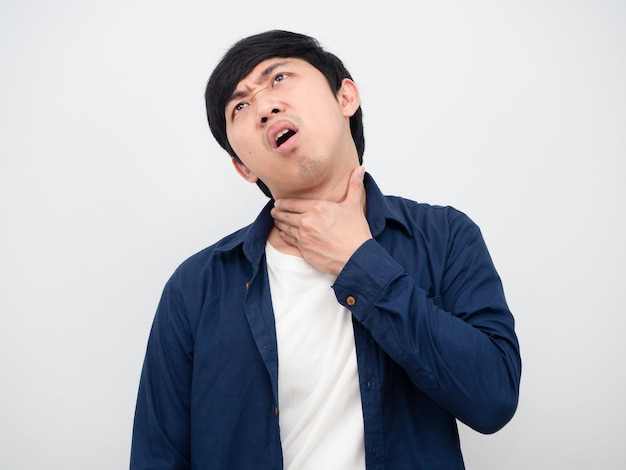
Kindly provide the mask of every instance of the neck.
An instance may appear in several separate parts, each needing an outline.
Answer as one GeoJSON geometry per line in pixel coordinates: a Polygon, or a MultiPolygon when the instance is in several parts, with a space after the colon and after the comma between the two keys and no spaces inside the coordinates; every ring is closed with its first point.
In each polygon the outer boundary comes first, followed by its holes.
{"type": "Polygon", "coordinates": [[[319,173],[309,182],[303,181],[297,189],[281,193],[274,193],[274,199],[286,199],[290,198],[312,200],[335,202],[340,202],[345,199],[348,182],[353,170],[358,166],[358,162],[341,168],[336,168],[331,171],[323,171],[319,173]]]}
{"type": "Polygon", "coordinates": [[[273,227],[268,237],[268,241],[272,246],[273,248],[282,253],[285,254],[298,257],[302,257],[302,255],[298,248],[295,247],[284,242],[280,236],[277,228],[273,227]]]}
{"type": "MultiPolygon", "coordinates": [[[[332,184],[327,185],[318,191],[312,191],[292,196],[300,199],[315,200],[321,200],[339,203],[345,200],[347,192],[348,182],[355,167],[351,167],[344,173],[339,174],[337,178],[333,180],[332,184]]],[[[287,243],[280,237],[279,230],[275,227],[273,227],[267,239],[273,247],[282,253],[294,256],[302,257],[299,249],[287,243]]],[[[366,210],[366,194],[363,190],[361,202],[364,214],[366,210]]]]}

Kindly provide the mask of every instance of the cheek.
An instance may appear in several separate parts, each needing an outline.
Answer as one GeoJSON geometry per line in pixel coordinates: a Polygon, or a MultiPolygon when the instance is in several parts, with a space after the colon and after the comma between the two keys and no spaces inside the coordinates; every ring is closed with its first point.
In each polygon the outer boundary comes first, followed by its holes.
{"type": "Polygon", "coordinates": [[[251,142],[250,141],[249,135],[247,136],[236,130],[228,130],[228,128],[226,133],[229,144],[240,158],[244,155],[253,153],[250,146],[251,142]]]}
{"type": "Polygon", "coordinates": [[[314,91],[309,94],[308,105],[308,109],[310,109],[316,119],[321,120],[322,123],[326,123],[331,126],[336,125],[338,121],[342,120],[345,116],[343,116],[341,105],[329,91],[328,89],[322,89],[317,92],[317,96],[314,91]],[[323,99],[311,99],[316,96],[318,97],[323,96],[323,99]]]}
{"type": "Polygon", "coordinates": [[[333,101],[327,101],[322,103],[318,102],[311,102],[311,116],[314,120],[315,124],[315,129],[319,136],[326,136],[330,139],[341,129],[342,129],[345,118],[341,112],[341,110],[337,103],[333,101]]]}
{"type": "Polygon", "coordinates": [[[238,117],[238,122],[234,125],[227,125],[226,134],[229,143],[235,152],[239,157],[256,154],[263,150],[271,150],[263,138],[263,135],[258,132],[253,120],[247,115],[238,117]]]}

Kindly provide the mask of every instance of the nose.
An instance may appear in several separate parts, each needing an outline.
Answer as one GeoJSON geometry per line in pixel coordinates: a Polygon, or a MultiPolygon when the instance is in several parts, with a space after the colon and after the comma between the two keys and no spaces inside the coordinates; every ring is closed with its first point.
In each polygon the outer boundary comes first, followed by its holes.
{"type": "MultiPolygon", "coordinates": [[[[268,119],[268,116],[262,114],[260,120],[261,123],[266,123],[268,119]]],[[[279,113],[279,109],[273,107],[269,113],[270,114],[275,114],[279,113]]]]}
{"type": "Polygon", "coordinates": [[[256,92],[251,100],[255,105],[258,122],[261,124],[265,124],[272,114],[276,114],[281,112],[282,106],[272,90],[266,87],[256,92]]]}

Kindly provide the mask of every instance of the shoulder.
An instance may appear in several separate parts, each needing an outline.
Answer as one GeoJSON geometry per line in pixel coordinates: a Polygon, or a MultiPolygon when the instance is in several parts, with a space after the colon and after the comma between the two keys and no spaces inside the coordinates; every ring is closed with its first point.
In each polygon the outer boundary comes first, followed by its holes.
{"type": "Polygon", "coordinates": [[[193,290],[197,290],[204,284],[213,283],[218,280],[226,266],[235,265],[242,262],[245,258],[242,247],[244,242],[245,236],[250,226],[238,230],[224,237],[215,243],[191,255],[181,263],[176,268],[168,282],[169,285],[173,285],[184,291],[193,290]]]}
{"type": "Polygon", "coordinates": [[[428,238],[441,237],[442,235],[453,236],[468,235],[479,231],[478,226],[466,213],[450,205],[437,205],[413,200],[402,197],[386,195],[385,200],[395,214],[399,222],[406,226],[413,235],[420,234],[428,238]]]}
{"type": "Polygon", "coordinates": [[[478,230],[473,221],[464,213],[456,208],[449,205],[435,205],[406,198],[395,195],[384,194],[371,176],[367,173],[365,182],[367,194],[368,219],[376,232],[382,226],[399,225],[411,236],[421,233],[440,237],[442,234],[468,230],[478,230]]]}

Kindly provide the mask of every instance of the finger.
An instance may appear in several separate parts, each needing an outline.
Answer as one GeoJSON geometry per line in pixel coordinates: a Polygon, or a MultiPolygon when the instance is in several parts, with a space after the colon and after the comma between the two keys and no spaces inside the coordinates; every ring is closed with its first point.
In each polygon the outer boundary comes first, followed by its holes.
{"type": "Polygon", "coordinates": [[[298,243],[296,238],[281,230],[279,230],[279,235],[283,241],[287,243],[292,246],[296,247],[298,246],[297,242],[298,243]]]}
{"type": "Polygon", "coordinates": [[[284,222],[275,219],[274,224],[279,230],[280,231],[285,233],[293,238],[294,236],[295,238],[295,227],[292,226],[284,222]]]}
{"type": "Polygon", "coordinates": [[[349,203],[353,203],[358,204],[361,202],[362,194],[364,190],[363,180],[364,178],[365,170],[363,166],[357,166],[352,172],[349,179],[345,201],[349,203]]]}
{"type": "Polygon", "coordinates": [[[280,211],[286,212],[297,213],[304,213],[311,202],[306,200],[294,198],[286,198],[284,199],[279,199],[274,202],[274,208],[280,211]]]}
{"type": "Polygon", "coordinates": [[[273,208],[270,213],[272,217],[273,217],[275,221],[279,221],[289,225],[293,226],[297,225],[297,213],[286,211],[277,208],[273,208]]]}

